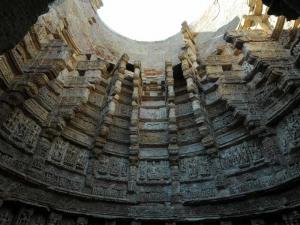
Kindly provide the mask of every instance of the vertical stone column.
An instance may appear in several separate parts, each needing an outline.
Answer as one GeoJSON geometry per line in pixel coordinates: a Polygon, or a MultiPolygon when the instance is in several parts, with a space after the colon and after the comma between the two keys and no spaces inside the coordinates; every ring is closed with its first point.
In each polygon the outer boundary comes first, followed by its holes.
{"type": "Polygon", "coordinates": [[[277,19],[276,25],[271,36],[272,39],[276,41],[278,41],[282,32],[284,27],[285,21],[286,20],[284,16],[279,16],[277,19]]]}
{"type": "Polygon", "coordinates": [[[138,164],[139,146],[139,113],[140,107],[141,85],[142,85],[141,78],[141,66],[140,62],[135,62],[134,67],[133,83],[132,104],[132,112],[131,116],[130,133],[130,152],[129,150],[130,173],[128,185],[128,190],[131,194],[135,192],[138,164]]]}
{"type": "Polygon", "coordinates": [[[122,87],[122,84],[125,77],[125,74],[126,66],[129,60],[128,56],[125,53],[121,58],[119,62],[118,67],[112,79],[112,83],[110,86],[111,90],[109,90],[108,103],[108,109],[100,129],[100,134],[96,141],[96,145],[95,152],[97,156],[100,156],[106,143],[108,134],[113,121],[112,120],[116,110],[116,107],[118,103],[122,87]]]}
{"type": "Polygon", "coordinates": [[[195,121],[197,123],[199,132],[202,140],[202,144],[206,147],[212,147],[215,143],[209,123],[204,101],[201,98],[197,84],[198,82],[199,75],[197,70],[198,66],[197,59],[197,51],[196,46],[194,40],[194,36],[186,23],[183,23],[182,28],[182,32],[185,43],[182,54],[178,57],[181,61],[182,65],[183,75],[186,81],[187,85],[187,90],[189,94],[189,98],[192,103],[192,105],[195,121]]]}
{"type": "Polygon", "coordinates": [[[253,13],[255,15],[262,15],[263,8],[263,4],[262,0],[256,0],[256,1],[253,13]]]}
{"type": "Polygon", "coordinates": [[[294,42],[297,36],[298,30],[299,25],[300,27],[300,18],[298,19],[293,22],[293,26],[289,31],[289,40],[287,44],[285,46],[286,49],[290,49],[292,46],[292,45],[294,42]]]}
{"type": "Polygon", "coordinates": [[[172,65],[170,62],[166,62],[166,81],[168,93],[167,95],[168,109],[168,118],[169,126],[168,124],[169,142],[168,151],[169,155],[169,159],[171,168],[172,186],[172,196],[174,202],[179,201],[180,195],[179,169],[179,156],[178,137],[177,133],[178,129],[176,121],[176,117],[175,96],[174,85],[173,70],[172,65]]]}
{"type": "Polygon", "coordinates": [[[250,8],[249,15],[244,16],[244,21],[240,27],[240,29],[245,30],[247,30],[251,27],[257,24],[260,24],[262,28],[266,31],[270,31],[269,26],[267,10],[263,15],[263,4],[262,0],[252,0],[250,1],[249,2],[249,6],[250,8]]]}

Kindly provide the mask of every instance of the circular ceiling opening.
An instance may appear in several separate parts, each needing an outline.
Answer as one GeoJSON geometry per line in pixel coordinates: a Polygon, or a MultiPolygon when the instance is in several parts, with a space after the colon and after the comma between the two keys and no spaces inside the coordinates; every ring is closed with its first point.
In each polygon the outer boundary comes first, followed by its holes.
{"type": "Polygon", "coordinates": [[[214,0],[134,0],[103,0],[104,7],[97,11],[104,23],[114,31],[128,38],[139,41],[156,41],[163,40],[179,32],[181,28],[181,24],[184,20],[190,23],[200,18],[203,13],[211,4],[214,0]]]}

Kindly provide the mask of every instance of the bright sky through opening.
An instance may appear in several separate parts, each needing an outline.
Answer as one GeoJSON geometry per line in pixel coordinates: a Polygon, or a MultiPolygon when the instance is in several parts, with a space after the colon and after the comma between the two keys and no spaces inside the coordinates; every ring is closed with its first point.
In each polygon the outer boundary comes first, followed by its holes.
{"type": "Polygon", "coordinates": [[[116,32],[131,39],[141,41],[154,41],[163,40],[179,32],[181,28],[181,24],[184,20],[190,23],[200,18],[201,14],[206,10],[212,1],[213,0],[103,0],[104,6],[97,12],[106,25],[116,32]]]}

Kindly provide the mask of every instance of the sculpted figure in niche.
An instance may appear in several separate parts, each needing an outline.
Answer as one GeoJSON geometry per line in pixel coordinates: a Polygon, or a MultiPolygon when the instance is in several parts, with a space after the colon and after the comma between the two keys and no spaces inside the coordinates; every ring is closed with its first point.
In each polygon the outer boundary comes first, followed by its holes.
{"type": "Polygon", "coordinates": [[[4,131],[8,134],[9,134],[13,133],[16,127],[17,120],[18,114],[19,113],[14,112],[16,113],[14,113],[4,122],[2,126],[4,131]]]}
{"type": "Polygon", "coordinates": [[[38,125],[34,124],[27,124],[27,125],[29,129],[27,129],[25,143],[28,148],[33,150],[35,147],[37,143],[38,137],[41,131],[41,129],[38,125]]]}
{"type": "Polygon", "coordinates": [[[98,163],[97,164],[97,168],[96,166],[97,173],[101,174],[102,175],[108,174],[107,173],[107,159],[99,159],[98,163]]]}
{"type": "Polygon", "coordinates": [[[140,165],[139,172],[139,176],[140,180],[145,180],[147,176],[147,163],[145,162],[146,163],[141,163],[140,165]]]}
{"type": "Polygon", "coordinates": [[[118,176],[119,172],[119,168],[118,161],[114,160],[111,160],[110,174],[113,176],[118,176]]]}
{"type": "Polygon", "coordinates": [[[298,112],[295,112],[285,118],[279,125],[277,128],[277,134],[279,138],[277,140],[280,147],[280,149],[283,153],[287,153],[288,152],[296,147],[299,141],[300,121],[300,117],[298,112]]]}
{"type": "Polygon", "coordinates": [[[14,136],[17,141],[22,142],[24,137],[26,136],[27,127],[25,123],[23,123],[19,122],[17,125],[17,127],[16,132],[14,136]]]}
{"type": "Polygon", "coordinates": [[[57,138],[52,146],[51,151],[51,158],[52,160],[60,163],[61,162],[66,151],[69,145],[69,143],[64,141],[63,139],[59,138],[57,138]]]}
{"type": "Polygon", "coordinates": [[[123,177],[127,177],[128,171],[128,165],[129,167],[128,162],[127,164],[124,160],[121,164],[121,176],[123,177]]]}
{"type": "Polygon", "coordinates": [[[154,161],[152,161],[150,167],[149,166],[148,171],[149,179],[152,180],[159,180],[159,173],[160,175],[159,170],[159,162],[157,163],[154,161]]]}
{"type": "Polygon", "coordinates": [[[67,151],[66,154],[65,158],[64,159],[64,164],[65,164],[69,166],[74,166],[75,162],[77,158],[78,152],[75,146],[70,146],[67,151]]]}
{"type": "Polygon", "coordinates": [[[196,178],[197,176],[197,160],[195,159],[191,159],[189,163],[189,176],[192,178],[196,178]]]}
{"type": "Polygon", "coordinates": [[[76,168],[81,169],[79,170],[84,170],[86,167],[88,159],[86,152],[82,151],[84,152],[79,153],[79,155],[77,161],[76,168]]]}

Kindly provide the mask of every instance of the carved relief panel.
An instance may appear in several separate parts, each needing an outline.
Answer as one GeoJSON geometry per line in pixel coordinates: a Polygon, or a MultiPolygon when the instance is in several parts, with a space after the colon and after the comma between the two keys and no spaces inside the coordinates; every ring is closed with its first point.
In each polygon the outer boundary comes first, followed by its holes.
{"type": "Polygon", "coordinates": [[[59,100],[60,100],[59,95],[55,94],[52,90],[51,92],[47,87],[41,87],[43,88],[39,89],[39,92],[37,96],[37,101],[38,101],[49,111],[54,109],[54,107],[58,104],[59,100]]]}
{"type": "Polygon", "coordinates": [[[206,182],[197,183],[189,184],[181,184],[181,192],[183,195],[184,199],[189,200],[203,199],[212,198],[216,196],[217,195],[217,191],[214,182],[208,182],[210,181],[206,182]]]}
{"type": "Polygon", "coordinates": [[[140,138],[140,143],[143,144],[149,145],[160,144],[168,144],[168,133],[166,132],[145,132],[145,131],[141,133],[140,138]]]}
{"type": "Polygon", "coordinates": [[[52,144],[48,159],[52,162],[65,166],[66,168],[73,169],[77,170],[84,173],[87,167],[88,159],[88,151],[71,144],[63,139],[58,137],[59,138],[56,138],[52,144]]]}
{"type": "Polygon", "coordinates": [[[108,139],[116,142],[120,142],[122,143],[129,144],[130,139],[129,136],[129,130],[127,129],[120,128],[113,126],[111,126],[110,131],[108,135],[108,139]]]}
{"type": "Polygon", "coordinates": [[[294,150],[299,148],[300,146],[300,115],[299,110],[300,109],[296,110],[292,113],[284,118],[278,125],[276,129],[277,133],[277,141],[280,149],[282,153],[287,153],[294,150]]]}
{"type": "Polygon", "coordinates": [[[138,172],[138,181],[141,182],[162,182],[170,180],[170,173],[169,162],[167,161],[158,161],[152,160],[154,161],[142,161],[139,163],[138,172]]]}
{"type": "Polygon", "coordinates": [[[71,171],[65,170],[63,170],[60,168],[52,166],[48,166],[48,167],[44,172],[44,178],[45,182],[49,183],[58,187],[68,190],[78,191],[82,191],[83,188],[85,183],[84,178],[84,176],[78,174],[71,171]]]}
{"type": "Polygon", "coordinates": [[[180,177],[182,181],[202,178],[209,177],[211,174],[211,161],[210,163],[207,156],[198,156],[196,157],[188,158],[184,158],[180,160],[179,167],[180,173],[180,177]]]}
{"type": "Polygon", "coordinates": [[[127,117],[130,118],[132,109],[131,109],[132,107],[128,105],[122,104],[117,104],[115,114],[116,115],[123,117],[127,117]]]}
{"type": "Polygon", "coordinates": [[[273,83],[259,88],[254,91],[253,96],[253,102],[255,102],[259,108],[264,109],[266,108],[276,101],[276,97],[274,95],[275,90],[276,92],[277,87],[275,83],[273,83]]]}
{"type": "Polygon", "coordinates": [[[107,156],[104,156],[96,162],[95,163],[94,173],[96,178],[101,178],[114,179],[127,181],[128,179],[129,163],[127,159],[107,156]]]}
{"type": "Polygon", "coordinates": [[[164,106],[164,108],[155,109],[151,109],[141,108],[140,111],[140,118],[145,119],[154,120],[167,119],[167,110],[164,106]]]}
{"type": "Polygon", "coordinates": [[[214,119],[212,122],[213,122],[213,127],[216,131],[221,129],[229,127],[230,125],[234,123],[235,119],[231,111],[228,111],[214,119]]]}
{"type": "Polygon", "coordinates": [[[170,186],[152,185],[150,186],[139,186],[139,190],[138,199],[140,202],[163,202],[170,201],[171,193],[171,188],[170,186]]]}
{"type": "Polygon", "coordinates": [[[183,104],[176,104],[176,115],[177,117],[191,114],[193,113],[192,103],[190,102],[183,104]]]}
{"type": "Polygon", "coordinates": [[[227,169],[242,168],[249,167],[254,163],[259,163],[257,162],[263,161],[262,146],[258,141],[254,140],[250,141],[246,141],[241,144],[233,146],[227,149],[220,152],[220,161],[222,168],[226,170],[227,169]]]}
{"type": "Polygon", "coordinates": [[[126,199],[127,197],[127,184],[123,183],[115,183],[102,181],[100,182],[101,181],[97,182],[96,183],[93,187],[92,192],[93,195],[96,195],[101,197],[105,197],[119,199],[126,199]]]}
{"type": "Polygon", "coordinates": [[[200,136],[199,132],[198,127],[194,127],[192,128],[179,130],[178,133],[178,143],[183,145],[184,144],[191,143],[200,142],[200,136]]]}
{"type": "Polygon", "coordinates": [[[20,110],[15,110],[1,126],[0,129],[0,133],[3,137],[8,139],[9,140],[15,145],[21,148],[30,153],[33,153],[35,149],[38,139],[39,135],[41,131],[41,127],[35,122],[31,119],[24,115],[22,111],[20,110]]]}

